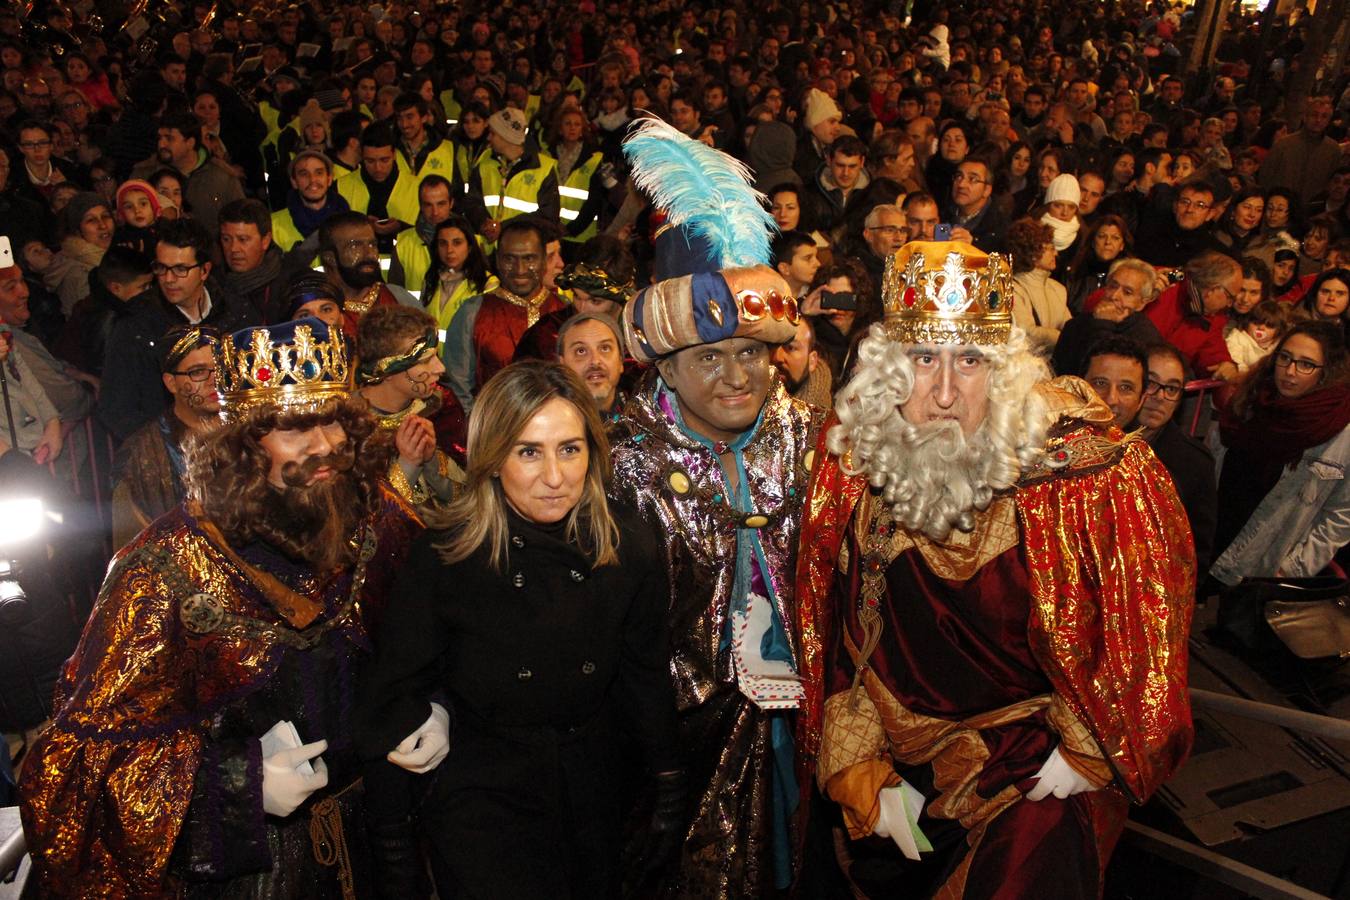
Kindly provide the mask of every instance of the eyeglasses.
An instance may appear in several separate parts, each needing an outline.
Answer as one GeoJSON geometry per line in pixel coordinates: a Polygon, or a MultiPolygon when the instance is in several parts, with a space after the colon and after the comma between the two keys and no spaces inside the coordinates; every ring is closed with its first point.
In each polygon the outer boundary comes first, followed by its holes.
{"type": "Polygon", "coordinates": [[[1307,359],[1296,358],[1286,351],[1281,350],[1274,353],[1274,364],[1276,369],[1286,369],[1292,364],[1297,372],[1304,375],[1311,374],[1324,366],[1307,359]]]}
{"type": "Polygon", "coordinates": [[[196,263],[189,265],[178,264],[171,266],[156,262],[151,264],[151,270],[154,275],[161,277],[171,272],[177,278],[183,278],[187,276],[192,269],[200,267],[203,263],[196,263]]]}
{"type": "Polygon", "coordinates": [[[50,139],[42,139],[44,140],[28,141],[23,141],[18,144],[21,149],[36,149],[50,146],[52,142],[50,139]]]}
{"type": "Polygon", "coordinates": [[[889,236],[894,236],[903,230],[900,226],[886,225],[884,226],[873,226],[865,228],[865,230],[874,232],[889,236]]]}
{"type": "Polygon", "coordinates": [[[961,172],[957,172],[954,177],[954,182],[961,182],[979,185],[989,183],[985,180],[976,175],[961,172]]]}
{"type": "Polygon", "coordinates": [[[1184,197],[1176,201],[1177,206],[1184,208],[1189,208],[1193,207],[1202,211],[1210,208],[1212,204],[1210,202],[1198,200],[1194,200],[1184,197]]]}
{"type": "Polygon", "coordinates": [[[1165,399],[1170,401],[1174,401],[1180,398],[1183,392],[1183,386],[1175,384],[1165,384],[1152,379],[1147,379],[1144,394],[1148,396],[1159,394],[1165,399]]]}
{"type": "Polygon", "coordinates": [[[193,383],[201,383],[206,381],[214,375],[215,371],[214,367],[202,365],[194,367],[187,370],[176,370],[171,373],[175,375],[189,378],[193,383]]]}

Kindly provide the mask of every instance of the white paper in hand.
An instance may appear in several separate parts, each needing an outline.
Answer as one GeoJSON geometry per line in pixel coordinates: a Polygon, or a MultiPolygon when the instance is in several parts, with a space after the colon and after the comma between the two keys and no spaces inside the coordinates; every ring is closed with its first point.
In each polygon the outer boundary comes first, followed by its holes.
{"type": "Polygon", "coordinates": [[[879,812],[877,825],[874,830],[877,835],[891,838],[907,859],[919,861],[921,851],[932,851],[932,846],[919,828],[917,822],[924,805],[923,795],[906,782],[896,787],[883,789],[878,796],[879,812]]]}
{"type": "MultiPolygon", "coordinates": [[[[302,742],[293,723],[288,720],[280,720],[260,738],[261,749],[263,758],[268,758],[283,750],[294,749],[302,746],[302,742]]],[[[310,760],[304,760],[295,768],[301,773],[307,775],[315,774],[310,760]]]]}
{"type": "Polygon", "coordinates": [[[0,269],[7,269],[15,266],[10,238],[6,236],[0,236],[0,269]]]}
{"type": "Polygon", "coordinates": [[[732,657],[740,690],[762,709],[796,709],[805,695],[804,686],[791,664],[785,661],[764,659],[760,650],[763,635],[772,627],[772,605],[766,597],[751,593],[748,599],[747,613],[734,612],[732,616],[733,624],[732,657]]]}

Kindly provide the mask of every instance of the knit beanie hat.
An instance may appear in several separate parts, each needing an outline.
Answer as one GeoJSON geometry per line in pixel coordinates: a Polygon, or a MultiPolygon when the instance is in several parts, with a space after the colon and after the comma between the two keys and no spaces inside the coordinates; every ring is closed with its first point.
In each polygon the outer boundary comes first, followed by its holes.
{"type": "Polygon", "coordinates": [[[527,122],[523,112],[512,107],[506,107],[493,114],[489,118],[487,124],[489,128],[507,142],[517,146],[523,146],[526,140],[527,122]]]}
{"type": "Polygon", "coordinates": [[[107,208],[108,204],[105,198],[95,192],[82,192],[75,195],[61,211],[59,224],[62,236],[78,235],[80,230],[80,224],[85,215],[91,210],[100,206],[107,208]]]}
{"type": "Polygon", "coordinates": [[[301,109],[298,115],[298,125],[302,138],[307,127],[314,124],[323,125],[326,134],[329,128],[329,122],[328,117],[320,105],[318,100],[311,98],[301,109]]]}
{"type": "Polygon", "coordinates": [[[156,219],[160,217],[164,199],[154,188],[151,184],[143,180],[131,179],[122,183],[116,191],[115,202],[119,210],[118,215],[120,220],[120,208],[125,195],[133,191],[140,191],[148,196],[156,219]]]}
{"type": "Polygon", "coordinates": [[[805,103],[804,124],[808,131],[813,130],[815,126],[831,118],[837,118],[842,119],[842,111],[835,101],[819,89],[812,88],[807,94],[805,103]]]}
{"type": "Polygon", "coordinates": [[[1081,201],[1081,191],[1076,177],[1071,174],[1065,173],[1056,177],[1046,189],[1045,198],[1045,203],[1062,202],[1069,202],[1077,206],[1081,201]]]}

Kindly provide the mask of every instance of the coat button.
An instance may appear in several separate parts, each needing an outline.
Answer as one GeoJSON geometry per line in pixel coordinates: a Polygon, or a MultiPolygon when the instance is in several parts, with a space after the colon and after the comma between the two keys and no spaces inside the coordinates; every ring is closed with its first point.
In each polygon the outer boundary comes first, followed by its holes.
{"type": "Polygon", "coordinates": [[[512,546],[518,549],[523,549],[525,545],[523,538],[518,535],[514,535],[511,539],[512,546]]]}
{"type": "Polygon", "coordinates": [[[573,581],[578,583],[584,581],[585,575],[581,572],[575,569],[570,571],[570,576],[573,581]]]}
{"type": "Polygon", "coordinates": [[[590,675],[594,674],[596,667],[592,661],[585,661],[581,667],[581,672],[585,675],[590,675]]]}
{"type": "Polygon", "coordinates": [[[517,679],[522,682],[529,681],[532,677],[532,672],[527,668],[522,667],[517,674],[517,679]]]}
{"type": "Polygon", "coordinates": [[[512,577],[512,582],[515,588],[524,588],[525,580],[523,573],[517,573],[512,577]]]}

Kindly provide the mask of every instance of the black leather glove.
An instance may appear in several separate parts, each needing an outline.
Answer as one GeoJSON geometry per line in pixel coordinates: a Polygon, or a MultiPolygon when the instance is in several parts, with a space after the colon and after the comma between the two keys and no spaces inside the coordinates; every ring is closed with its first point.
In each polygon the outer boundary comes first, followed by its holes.
{"type": "Polygon", "coordinates": [[[416,828],[410,819],[398,823],[368,824],[367,828],[375,872],[376,895],[383,900],[402,900],[407,897],[413,900],[426,900],[432,896],[416,828]]]}
{"type": "Polygon", "coordinates": [[[690,823],[688,813],[688,787],[686,773],[682,770],[658,773],[654,776],[656,783],[655,804],[638,863],[641,874],[640,884],[655,887],[674,874],[690,823]]]}

